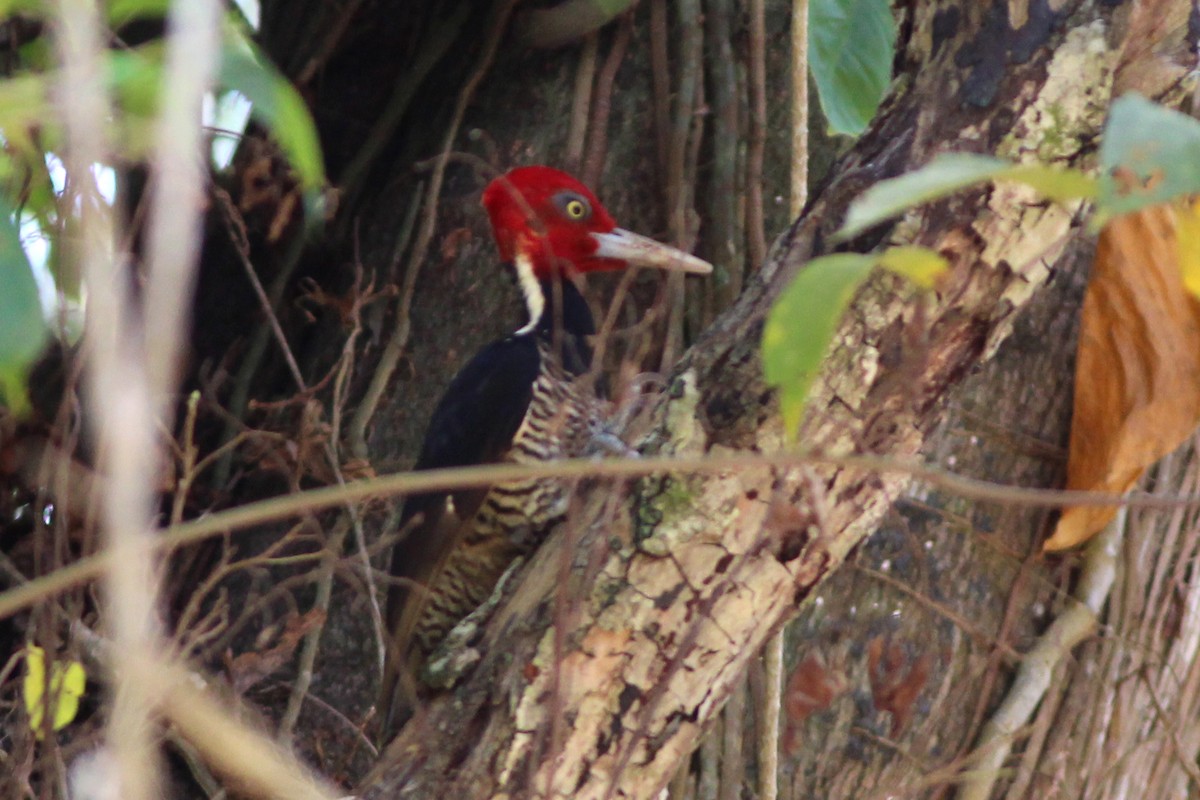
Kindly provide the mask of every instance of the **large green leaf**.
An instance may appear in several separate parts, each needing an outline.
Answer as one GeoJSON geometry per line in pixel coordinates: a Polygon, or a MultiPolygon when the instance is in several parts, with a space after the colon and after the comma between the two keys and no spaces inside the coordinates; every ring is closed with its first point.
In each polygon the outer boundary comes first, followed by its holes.
{"type": "Polygon", "coordinates": [[[25,382],[28,368],[44,346],[48,331],[31,266],[21,244],[14,212],[6,199],[0,194],[0,392],[6,405],[20,413],[26,407],[25,382]]]}
{"type": "Polygon", "coordinates": [[[778,387],[781,415],[789,435],[795,435],[801,422],[812,382],[816,376],[844,311],[861,283],[867,278],[878,258],[874,255],[850,254],[843,253],[820,257],[810,262],[782,293],[769,313],[763,332],[762,349],[764,376],[768,383],[778,387]]]}
{"type": "Polygon", "coordinates": [[[837,234],[838,239],[846,239],[920,204],[936,200],[968,187],[990,180],[1008,180],[1024,183],[1052,200],[1063,201],[1094,196],[1097,190],[1093,180],[1081,172],[1036,164],[1017,164],[992,157],[973,154],[942,154],[922,168],[896,178],[878,182],[850,205],[843,228],[837,234]]]}
{"type": "Polygon", "coordinates": [[[895,27],[889,0],[811,0],[809,26],[810,69],[817,86],[822,107],[832,130],[838,133],[856,135],[862,132],[873,117],[890,82],[894,51],[895,27]]]}
{"type": "Polygon", "coordinates": [[[1200,193],[1200,122],[1188,116],[1156,104],[1137,94],[1126,94],[1113,103],[1100,147],[1101,175],[1097,222],[1101,223],[1113,215],[1130,212],[1146,206],[1164,202],[1182,195],[1200,193]]]}
{"type": "Polygon", "coordinates": [[[219,80],[223,88],[238,91],[252,103],[252,115],[269,128],[298,175],[302,186],[311,194],[320,190],[325,179],[318,136],[306,103],[292,84],[282,76],[254,44],[239,33],[229,33],[223,49],[219,80]]]}

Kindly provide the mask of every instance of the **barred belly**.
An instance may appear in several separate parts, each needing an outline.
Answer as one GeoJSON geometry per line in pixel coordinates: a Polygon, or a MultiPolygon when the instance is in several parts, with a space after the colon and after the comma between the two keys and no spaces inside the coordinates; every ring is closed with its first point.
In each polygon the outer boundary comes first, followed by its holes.
{"type": "MultiPolygon", "coordinates": [[[[566,515],[569,499],[566,482],[554,479],[530,479],[493,484],[429,588],[426,603],[413,635],[423,655],[428,656],[456,624],[486,600],[513,560],[536,549],[549,528],[566,515]]],[[[541,370],[534,386],[529,407],[504,461],[528,465],[578,455],[600,421],[599,405],[551,358],[542,351],[541,370]]]]}

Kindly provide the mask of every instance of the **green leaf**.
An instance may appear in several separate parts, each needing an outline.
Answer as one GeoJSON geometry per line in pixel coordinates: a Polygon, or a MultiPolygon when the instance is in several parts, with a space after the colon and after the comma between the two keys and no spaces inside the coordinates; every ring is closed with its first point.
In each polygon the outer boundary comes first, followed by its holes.
{"type": "Polygon", "coordinates": [[[164,70],[165,49],[161,40],[132,49],[112,51],[107,56],[107,76],[110,90],[121,113],[115,114],[113,119],[115,130],[113,136],[123,156],[131,160],[137,160],[150,156],[154,146],[164,70]]]}
{"type": "Polygon", "coordinates": [[[31,266],[21,244],[13,210],[8,204],[7,198],[0,197],[0,389],[8,406],[19,414],[26,408],[25,377],[32,362],[40,353],[48,332],[31,266]]]}
{"type": "Polygon", "coordinates": [[[276,70],[254,44],[239,33],[230,33],[223,49],[219,81],[224,88],[241,92],[252,104],[252,115],[269,128],[298,175],[301,183],[307,192],[314,193],[322,188],[325,180],[318,136],[306,103],[292,84],[276,70]]]}
{"type": "Polygon", "coordinates": [[[18,46],[18,58],[22,69],[42,71],[49,70],[55,63],[56,54],[50,36],[38,36],[18,46]]]}
{"type": "Polygon", "coordinates": [[[895,27],[889,0],[812,0],[809,10],[810,69],[818,89],[822,108],[832,130],[838,133],[856,135],[862,132],[873,117],[889,84],[894,56],[895,27]]]}
{"type": "Polygon", "coordinates": [[[882,267],[906,278],[922,289],[934,289],[936,279],[948,270],[949,262],[936,251],[925,247],[911,245],[890,247],[879,254],[877,261],[882,267]]]}
{"type": "Polygon", "coordinates": [[[763,332],[762,351],[765,380],[779,389],[780,408],[786,431],[793,436],[798,432],[813,380],[816,376],[845,309],[877,260],[877,256],[841,253],[817,258],[810,262],[782,293],[769,313],[763,332]]]}
{"type": "Polygon", "coordinates": [[[1016,164],[992,157],[973,154],[942,154],[924,167],[913,172],[875,184],[850,205],[845,223],[835,239],[844,240],[918,205],[939,199],[965,188],[990,180],[1011,180],[1026,184],[1053,200],[1060,201],[1093,197],[1097,191],[1096,183],[1082,172],[1035,164],[1016,164]]]}
{"type": "Polygon", "coordinates": [[[1123,96],[1112,104],[1099,153],[1102,171],[1098,204],[1098,224],[1114,215],[1133,211],[1187,194],[1200,193],[1200,122],[1188,116],[1156,104],[1139,95],[1130,93],[1123,96]]]}
{"type": "Polygon", "coordinates": [[[0,79],[0,130],[7,146],[26,152],[34,150],[33,133],[42,129],[53,116],[50,112],[49,76],[37,73],[23,73],[12,77],[0,79]]]}
{"type": "Polygon", "coordinates": [[[124,110],[146,117],[154,116],[158,109],[165,51],[161,41],[136,48],[113,51],[107,55],[107,75],[109,86],[124,110]]]}

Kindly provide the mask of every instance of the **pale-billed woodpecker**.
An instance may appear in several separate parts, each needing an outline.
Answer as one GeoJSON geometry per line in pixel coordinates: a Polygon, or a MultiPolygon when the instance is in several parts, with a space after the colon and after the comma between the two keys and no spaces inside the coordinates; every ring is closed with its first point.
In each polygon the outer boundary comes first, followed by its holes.
{"type": "MultiPolygon", "coordinates": [[[[497,462],[531,463],[576,456],[602,425],[596,394],[577,380],[591,368],[591,338],[596,332],[593,316],[574,279],[587,273],[645,266],[705,275],[712,265],[687,253],[619,228],[592,192],[568,174],[541,165],[513,169],[489,183],[482,196],[502,262],[512,269],[525,302],[527,321],[512,334],[485,347],[455,376],[433,413],[415,469],[423,470],[497,462]]],[[[548,528],[566,514],[567,498],[562,481],[528,480],[495,484],[488,488],[415,495],[406,501],[400,529],[407,532],[394,550],[387,616],[392,638],[383,690],[385,729],[399,722],[394,713],[414,700],[415,672],[456,624],[486,600],[514,559],[531,551],[548,528]]]]}

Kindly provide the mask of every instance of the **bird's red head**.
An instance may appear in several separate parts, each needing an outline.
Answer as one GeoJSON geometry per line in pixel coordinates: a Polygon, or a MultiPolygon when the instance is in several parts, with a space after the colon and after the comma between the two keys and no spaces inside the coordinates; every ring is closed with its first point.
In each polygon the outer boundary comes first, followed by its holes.
{"type": "Polygon", "coordinates": [[[512,263],[527,259],[535,277],[545,279],[573,270],[579,272],[621,269],[631,265],[652,266],[704,274],[711,270],[711,265],[688,254],[618,228],[608,212],[592,192],[579,181],[564,172],[544,166],[528,166],[514,169],[492,181],[484,191],[482,201],[488,213],[497,245],[503,260],[512,263]]]}
{"type": "Polygon", "coordinates": [[[484,191],[482,201],[489,215],[497,246],[504,261],[513,263],[520,254],[529,259],[537,278],[549,278],[566,263],[580,272],[623,268],[624,262],[596,256],[600,244],[591,234],[611,232],[616,226],[608,212],[588,188],[567,173],[543,166],[531,166],[514,169],[492,181],[484,191]]]}

